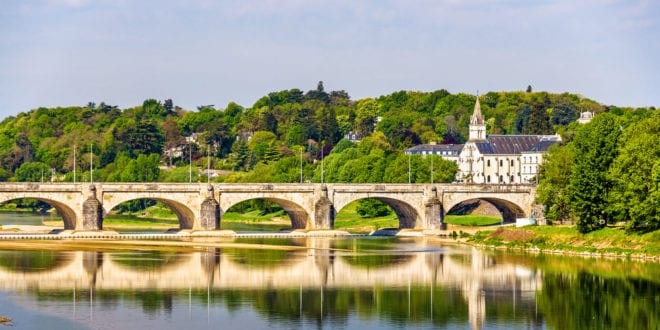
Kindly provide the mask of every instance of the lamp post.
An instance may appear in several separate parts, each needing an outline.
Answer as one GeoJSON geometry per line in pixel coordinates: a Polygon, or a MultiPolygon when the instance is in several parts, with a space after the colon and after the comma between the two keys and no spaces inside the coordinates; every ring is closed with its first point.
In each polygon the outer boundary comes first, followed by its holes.
{"type": "Polygon", "coordinates": [[[431,158],[431,184],[435,183],[434,182],[434,155],[432,151],[431,158]]]}
{"type": "Polygon", "coordinates": [[[93,144],[90,144],[90,179],[90,183],[94,182],[93,181],[93,144]]]}
{"type": "Polygon", "coordinates": [[[324,183],[324,157],[323,142],[321,142],[321,183],[324,183]]]}
{"type": "Polygon", "coordinates": [[[189,141],[189,183],[193,182],[192,181],[192,145],[189,141]]]}
{"type": "Polygon", "coordinates": [[[73,154],[74,158],[73,165],[73,180],[74,186],[76,183],[76,146],[74,143],[74,150],[73,154]]]}
{"type": "Polygon", "coordinates": [[[409,155],[408,160],[408,184],[411,184],[411,155],[409,152],[408,157],[409,155]]]}

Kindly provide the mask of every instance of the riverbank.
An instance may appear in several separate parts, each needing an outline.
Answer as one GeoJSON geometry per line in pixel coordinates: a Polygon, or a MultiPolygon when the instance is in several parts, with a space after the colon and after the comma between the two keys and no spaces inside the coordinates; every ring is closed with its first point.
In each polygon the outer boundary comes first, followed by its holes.
{"type": "Polygon", "coordinates": [[[493,230],[483,230],[466,239],[464,243],[475,246],[489,248],[519,250],[541,253],[607,257],[622,257],[640,259],[660,260],[660,231],[645,233],[628,232],[622,227],[608,227],[586,234],[580,234],[574,226],[529,226],[524,228],[503,227],[493,230]]]}

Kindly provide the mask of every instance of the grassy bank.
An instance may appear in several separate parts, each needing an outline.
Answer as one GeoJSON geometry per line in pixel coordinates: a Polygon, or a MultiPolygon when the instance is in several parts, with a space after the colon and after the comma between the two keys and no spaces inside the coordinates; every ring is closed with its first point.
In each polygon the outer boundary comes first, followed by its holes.
{"type": "Polygon", "coordinates": [[[478,215],[446,215],[444,220],[447,224],[467,226],[482,226],[497,225],[502,223],[502,219],[497,217],[478,215]]]}
{"type": "Polygon", "coordinates": [[[580,234],[574,226],[529,226],[528,227],[518,228],[507,227],[489,231],[481,231],[468,239],[468,243],[488,246],[548,251],[561,251],[575,253],[591,253],[613,255],[635,255],[660,256],[660,231],[641,234],[637,233],[630,233],[619,227],[606,228],[586,234],[580,234]]]}

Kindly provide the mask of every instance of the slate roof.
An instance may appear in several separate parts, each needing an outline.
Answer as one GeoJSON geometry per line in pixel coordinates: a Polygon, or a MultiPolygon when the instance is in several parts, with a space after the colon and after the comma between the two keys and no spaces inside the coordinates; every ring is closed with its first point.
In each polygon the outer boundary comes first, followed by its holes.
{"type": "Polygon", "coordinates": [[[546,152],[550,146],[551,146],[557,143],[559,141],[546,139],[540,141],[536,144],[529,150],[527,151],[536,152],[546,152]]]}
{"type": "Polygon", "coordinates": [[[508,155],[519,154],[523,152],[536,151],[546,151],[549,146],[558,142],[555,138],[539,135],[488,135],[485,142],[477,142],[475,143],[478,149],[481,154],[503,154],[508,155]]]}
{"type": "Polygon", "coordinates": [[[450,151],[458,155],[463,148],[464,144],[421,144],[410,148],[406,150],[406,153],[421,153],[422,151],[431,152],[435,153],[443,151],[450,151]]]}

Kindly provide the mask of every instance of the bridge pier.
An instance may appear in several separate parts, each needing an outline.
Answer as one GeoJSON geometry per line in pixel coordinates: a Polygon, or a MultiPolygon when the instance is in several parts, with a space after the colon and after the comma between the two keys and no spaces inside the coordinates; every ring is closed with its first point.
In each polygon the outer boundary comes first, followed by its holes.
{"type": "Polygon", "coordinates": [[[208,190],[207,197],[202,201],[200,209],[199,222],[199,230],[216,230],[220,228],[220,207],[219,203],[215,200],[213,191],[214,191],[213,186],[209,185],[207,189],[208,190]]]}
{"type": "Polygon", "coordinates": [[[431,197],[426,201],[425,206],[425,220],[424,229],[437,230],[446,230],[448,226],[444,222],[444,214],[442,202],[438,199],[437,192],[437,188],[433,187],[431,190],[431,197]]]}
{"type": "Polygon", "coordinates": [[[321,187],[321,196],[314,205],[314,211],[313,228],[315,229],[330,230],[334,228],[334,207],[332,203],[328,197],[328,191],[325,185],[321,187]]]}
{"type": "Polygon", "coordinates": [[[76,228],[66,228],[64,229],[85,230],[102,230],[103,214],[103,208],[101,202],[97,199],[96,194],[96,188],[93,184],[89,186],[88,195],[90,196],[85,200],[82,206],[82,212],[83,216],[82,223],[76,223],[76,228]]]}

